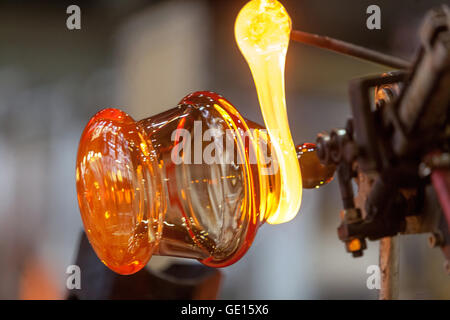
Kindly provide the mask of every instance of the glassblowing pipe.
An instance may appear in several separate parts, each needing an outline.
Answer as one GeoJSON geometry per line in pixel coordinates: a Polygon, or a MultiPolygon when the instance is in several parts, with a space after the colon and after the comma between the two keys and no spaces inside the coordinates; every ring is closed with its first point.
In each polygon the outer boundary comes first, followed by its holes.
{"type": "Polygon", "coordinates": [[[360,46],[340,40],[335,39],[328,37],[296,30],[291,30],[291,40],[298,42],[303,43],[332,51],[362,59],[368,61],[379,64],[397,69],[408,69],[411,67],[411,63],[403,59],[382,53],[360,46]]]}

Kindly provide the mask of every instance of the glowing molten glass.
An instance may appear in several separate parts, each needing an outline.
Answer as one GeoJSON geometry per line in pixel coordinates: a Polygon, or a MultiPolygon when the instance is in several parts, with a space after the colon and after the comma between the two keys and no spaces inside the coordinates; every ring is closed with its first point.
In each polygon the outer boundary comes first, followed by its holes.
{"type": "Polygon", "coordinates": [[[289,42],[291,29],[291,20],[285,9],[278,1],[270,0],[254,0],[247,3],[241,10],[236,20],[235,27],[235,37],[241,51],[248,63],[253,76],[264,121],[279,163],[282,188],[282,192],[278,207],[267,219],[268,223],[275,224],[286,222],[294,218],[300,207],[302,195],[302,178],[296,152],[289,128],[285,98],[284,74],[286,54],[289,42]]]}

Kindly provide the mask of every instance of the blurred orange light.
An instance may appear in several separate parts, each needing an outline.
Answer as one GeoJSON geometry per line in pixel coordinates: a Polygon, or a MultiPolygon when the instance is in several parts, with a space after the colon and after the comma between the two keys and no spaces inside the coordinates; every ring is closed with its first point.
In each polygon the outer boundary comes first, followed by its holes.
{"type": "Polygon", "coordinates": [[[360,250],[362,246],[361,243],[361,241],[359,239],[355,238],[356,239],[352,239],[348,244],[348,248],[350,252],[352,252],[360,250]]]}

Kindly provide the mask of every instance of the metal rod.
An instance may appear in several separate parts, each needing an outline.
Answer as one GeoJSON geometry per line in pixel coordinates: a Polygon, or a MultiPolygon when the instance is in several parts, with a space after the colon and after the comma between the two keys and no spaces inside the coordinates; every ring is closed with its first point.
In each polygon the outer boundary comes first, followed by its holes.
{"type": "Polygon", "coordinates": [[[380,240],[380,251],[379,260],[381,276],[381,286],[379,294],[379,300],[394,300],[398,299],[399,291],[399,240],[397,236],[394,237],[385,237],[380,240]]]}
{"type": "Polygon", "coordinates": [[[291,35],[291,39],[294,41],[311,45],[317,47],[322,48],[343,54],[355,57],[375,63],[398,69],[408,69],[411,67],[411,63],[403,59],[382,53],[360,46],[343,41],[327,37],[296,30],[292,30],[291,35]]]}

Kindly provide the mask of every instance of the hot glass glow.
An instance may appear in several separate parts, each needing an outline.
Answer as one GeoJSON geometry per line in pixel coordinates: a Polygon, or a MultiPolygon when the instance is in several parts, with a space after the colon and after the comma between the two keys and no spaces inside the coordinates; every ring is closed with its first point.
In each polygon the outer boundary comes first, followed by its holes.
{"type": "Polygon", "coordinates": [[[277,224],[289,221],[295,217],[300,208],[302,195],[302,179],[296,152],[289,127],[286,109],[284,75],[286,54],[289,42],[291,29],[291,20],[285,9],[277,0],[252,0],[242,8],[235,22],[235,37],[241,51],[248,63],[251,70],[256,87],[263,118],[278,160],[281,179],[281,196],[277,210],[272,211],[266,219],[270,224],[277,224]]]}

